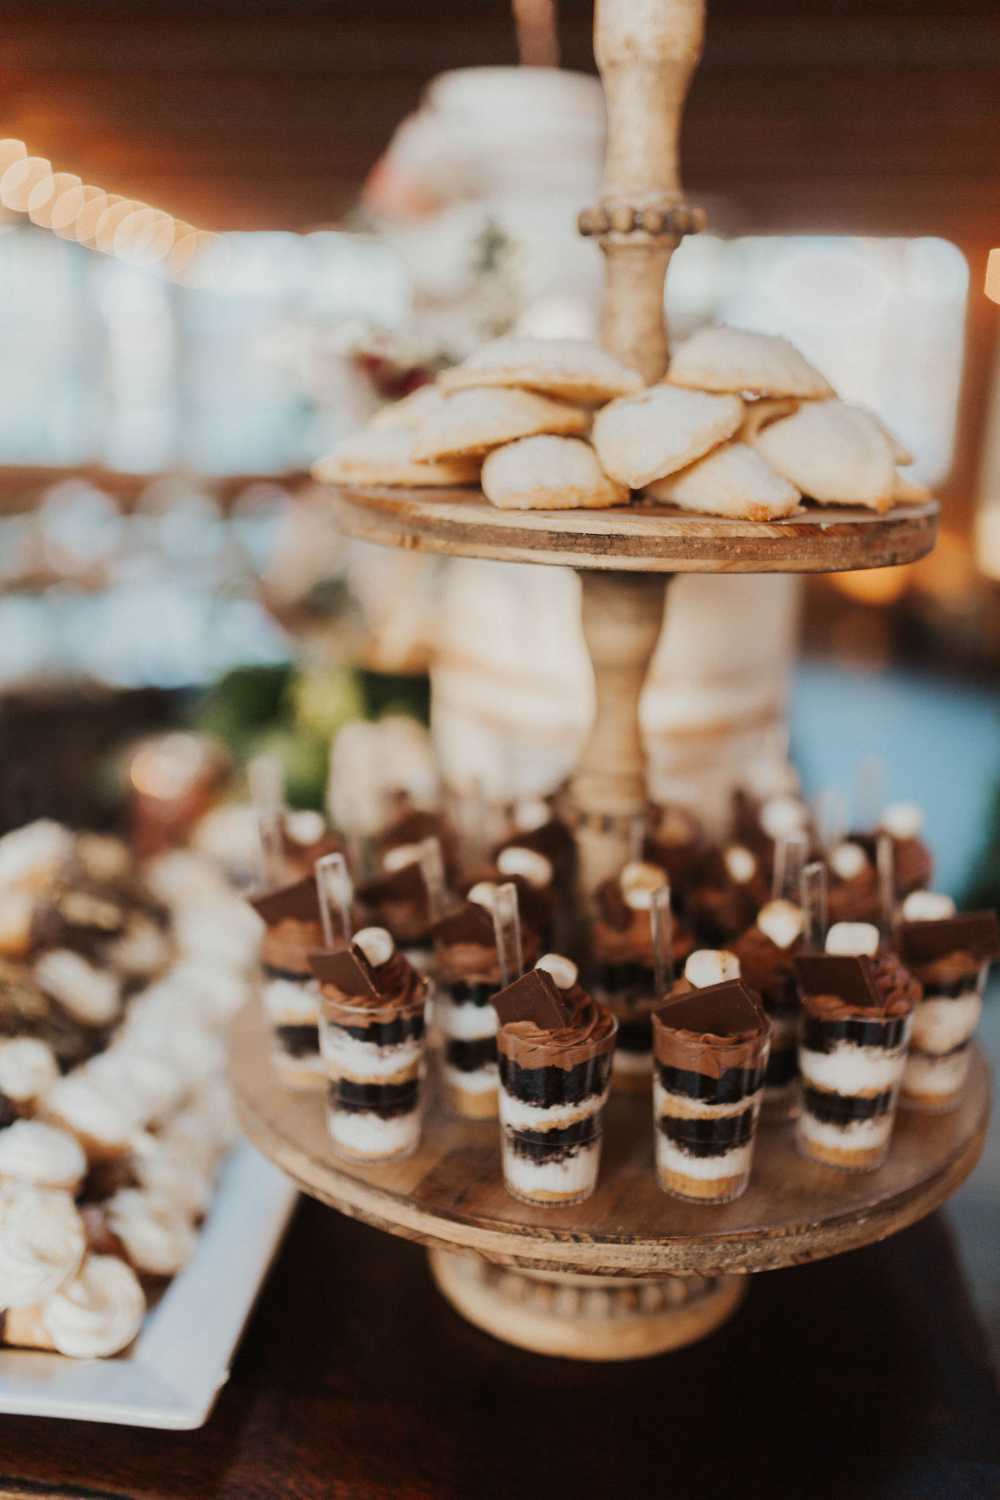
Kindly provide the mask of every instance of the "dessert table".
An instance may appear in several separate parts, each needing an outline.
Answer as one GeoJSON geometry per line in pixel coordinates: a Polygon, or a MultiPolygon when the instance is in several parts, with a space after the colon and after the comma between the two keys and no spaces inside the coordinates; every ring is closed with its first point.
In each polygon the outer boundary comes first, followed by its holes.
{"type": "Polygon", "coordinates": [[[1000,1403],[949,1225],[940,1213],[878,1245],[844,1256],[763,1276],[738,1317],[707,1339],[667,1356],[621,1365],[542,1359],[494,1340],[441,1304],[420,1248],[303,1200],[283,1254],[269,1282],[215,1414],[201,1432],[169,1433],[14,1418],[0,1419],[0,1496],[128,1497],[132,1500],[405,1500],[664,1493],[681,1497],[725,1493],[738,1463],[741,1494],[808,1494],[811,1500],[986,1500],[1000,1492],[1000,1403]]]}

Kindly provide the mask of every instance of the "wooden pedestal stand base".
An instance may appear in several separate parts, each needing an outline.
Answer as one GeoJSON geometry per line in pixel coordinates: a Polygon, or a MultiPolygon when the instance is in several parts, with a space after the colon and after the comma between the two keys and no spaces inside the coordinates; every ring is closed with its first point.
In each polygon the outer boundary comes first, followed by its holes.
{"type": "Polygon", "coordinates": [[[429,1259],[432,1275],[443,1296],[471,1323],[499,1339],[540,1354],[592,1361],[620,1361],[663,1354],[705,1337],[730,1318],[747,1294],[747,1278],[738,1276],[623,1279],[508,1269],[477,1257],[431,1249],[429,1259]]]}

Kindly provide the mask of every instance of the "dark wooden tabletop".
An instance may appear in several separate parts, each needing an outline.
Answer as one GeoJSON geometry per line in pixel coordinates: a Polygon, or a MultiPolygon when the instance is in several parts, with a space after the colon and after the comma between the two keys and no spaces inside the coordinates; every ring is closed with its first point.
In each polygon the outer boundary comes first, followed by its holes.
{"type": "Polygon", "coordinates": [[[303,1201],[213,1417],[200,1433],[164,1433],[35,1419],[0,1418],[0,1500],[9,1495],[128,1496],[140,1500],[355,1500],[467,1500],[604,1497],[795,1497],[799,1500],[996,1500],[1000,1493],[1000,1407],[981,1328],[975,1319],[946,1221],[938,1214],[887,1242],[826,1262],[757,1276],[743,1311],[715,1336],[682,1352],[624,1365],[588,1365],[537,1357],[499,1344],[462,1321],[433,1290],[422,1250],[303,1201]]]}

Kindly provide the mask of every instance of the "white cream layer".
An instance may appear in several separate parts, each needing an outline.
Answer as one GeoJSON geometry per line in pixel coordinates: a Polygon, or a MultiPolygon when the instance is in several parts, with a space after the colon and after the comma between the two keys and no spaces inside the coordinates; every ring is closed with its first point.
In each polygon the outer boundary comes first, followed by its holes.
{"type": "Polygon", "coordinates": [[[500,1096],[500,1117],[503,1123],[517,1130],[543,1130],[560,1128],[591,1116],[603,1109],[607,1099],[607,1092],[600,1095],[593,1095],[575,1103],[561,1105],[541,1106],[529,1103],[514,1096],[501,1087],[500,1096]]]}
{"type": "Polygon", "coordinates": [[[446,1083],[454,1088],[477,1094],[484,1094],[498,1089],[498,1068],[496,1063],[491,1061],[476,1069],[467,1071],[443,1064],[443,1073],[446,1083]]]}
{"type": "Polygon", "coordinates": [[[571,1156],[558,1161],[541,1162],[516,1154],[504,1135],[503,1142],[503,1168],[505,1180],[513,1189],[526,1196],[539,1193],[581,1194],[591,1191],[596,1183],[600,1160],[600,1141],[577,1147],[571,1156]]]}
{"type": "Polygon", "coordinates": [[[965,1048],[942,1058],[919,1052],[911,1052],[907,1060],[903,1080],[903,1094],[948,1096],[960,1090],[965,1083],[971,1058],[971,1050],[965,1048]]]}
{"type": "Polygon", "coordinates": [[[663,1115],[680,1118],[699,1118],[710,1119],[730,1117],[741,1114],[750,1106],[759,1108],[762,1094],[760,1090],[737,1101],[713,1104],[681,1094],[673,1094],[665,1090],[658,1075],[654,1081],[654,1112],[656,1117],[663,1115]]]}
{"type": "Polygon", "coordinates": [[[328,1108],[328,1127],[332,1141],[355,1155],[373,1159],[397,1154],[415,1147],[420,1136],[420,1112],[419,1107],[408,1113],[383,1119],[371,1112],[360,1112],[328,1108]]]}
{"type": "Polygon", "coordinates": [[[917,1006],[913,1020],[912,1045],[924,1052],[941,1054],[952,1051],[970,1038],[977,1028],[982,1013],[982,1001],[978,992],[974,991],[952,998],[927,997],[917,1006]]]}
{"type": "Polygon", "coordinates": [[[894,1117],[892,1111],[873,1120],[862,1120],[852,1121],[843,1126],[820,1120],[813,1116],[805,1105],[798,1119],[798,1130],[805,1139],[812,1140],[824,1145],[847,1150],[867,1151],[886,1143],[891,1133],[894,1117]]]}
{"type": "Polygon", "coordinates": [[[456,1039],[474,1040],[497,1035],[498,1027],[497,1014],[491,1005],[455,1004],[443,991],[439,991],[435,1004],[435,1019],[445,1036],[456,1039]]]}
{"type": "Polygon", "coordinates": [[[881,1092],[897,1084],[902,1075],[905,1057],[901,1051],[862,1046],[848,1042],[839,1043],[828,1053],[799,1048],[799,1069],[803,1081],[819,1088],[849,1096],[872,1092],[881,1092]]]}
{"type": "Polygon", "coordinates": [[[423,1051],[423,1039],[410,1038],[393,1045],[381,1047],[373,1043],[360,1040],[350,1035],[342,1027],[332,1024],[324,1027],[322,1050],[327,1063],[334,1074],[342,1072],[357,1080],[388,1078],[419,1061],[423,1051]]]}
{"type": "Polygon", "coordinates": [[[687,1153],[675,1142],[665,1137],[662,1132],[656,1131],[656,1154],[657,1164],[660,1169],[678,1173],[694,1179],[707,1181],[731,1177],[748,1173],[752,1162],[753,1141],[734,1147],[720,1156],[698,1157],[687,1153]]]}
{"type": "Polygon", "coordinates": [[[265,981],[264,1000],[269,1017],[274,1025],[286,1026],[316,1023],[319,1015],[318,993],[311,980],[300,983],[282,978],[265,981]]]}

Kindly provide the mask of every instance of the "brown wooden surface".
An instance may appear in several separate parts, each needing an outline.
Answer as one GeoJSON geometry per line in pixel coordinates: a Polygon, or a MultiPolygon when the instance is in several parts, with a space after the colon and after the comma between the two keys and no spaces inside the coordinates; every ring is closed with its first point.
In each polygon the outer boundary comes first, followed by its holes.
{"type": "Polygon", "coordinates": [[[818,573],[880,567],[911,562],[931,551],[937,532],[938,508],[935,502],[899,507],[885,516],[850,508],[813,508],[798,517],[764,523],[686,514],[666,507],[636,503],[622,510],[545,512],[499,511],[474,490],[411,490],[387,487],[337,487],[328,492],[340,530],[357,539],[410,550],[511,561],[570,565],[577,568],[646,572],[699,572],[736,573],[797,572],[818,573]]]}
{"type": "Polygon", "coordinates": [[[251,1323],[214,1415],[201,1432],[167,1433],[0,1416],[0,1482],[16,1495],[111,1496],[133,1500],[609,1500],[701,1500],[732,1495],[750,1500],[992,1500],[1000,1491],[1000,1407],[988,1358],[946,1222],[938,1215],[887,1242],[841,1258],[754,1278],[743,1310],[711,1339],[662,1358],[622,1365],[585,1364],[533,1356],[494,1341],[453,1312],[433,1289],[423,1251],[305,1200],[251,1323]]]}
{"type": "Polygon", "coordinates": [[[235,1031],[232,1070],[241,1122],[249,1137],[313,1196],[384,1230],[437,1248],[469,1250],[499,1264],[607,1276],[652,1276],[768,1270],[841,1253],[893,1234],[931,1211],[950,1195],[974,1167],[982,1147],[989,1110],[989,1072],[978,1050],[962,1108],[941,1119],[901,1112],[887,1164],[875,1174],[841,1174],[800,1157],[790,1127],[759,1128],[751,1187],[737,1202],[716,1208],[685,1204],[660,1192],[652,1167],[652,1130],[648,1100],[613,1097],[605,1114],[604,1157],[597,1191],[586,1203],[570,1208],[531,1208],[510,1198],[502,1185],[497,1125],[453,1120],[432,1100],[418,1152],[407,1161],[377,1167],[339,1164],[329,1151],[322,1093],[298,1094],[282,1089],[271,1072],[263,1014],[257,1005],[243,1012],[235,1031]]]}

